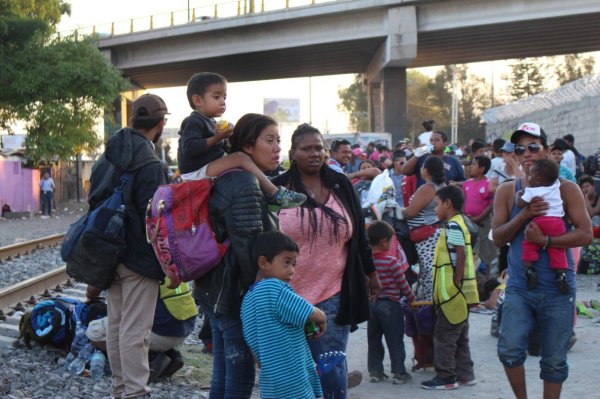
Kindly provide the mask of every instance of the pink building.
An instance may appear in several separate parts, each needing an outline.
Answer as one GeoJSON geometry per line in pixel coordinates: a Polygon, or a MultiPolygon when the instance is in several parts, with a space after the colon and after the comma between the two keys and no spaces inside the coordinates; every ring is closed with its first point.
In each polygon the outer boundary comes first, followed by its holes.
{"type": "Polygon", "coordinates": [[[40,191],[39,187],[40,175],[40,171],[36,169],[31,169],[23,168],[20,161],[16,160],[2,160],[0,157],[0,207],[5,204],[9,205],[12,211],[16,212],[29,211],[38,212],[40,204],[40,191]]]}

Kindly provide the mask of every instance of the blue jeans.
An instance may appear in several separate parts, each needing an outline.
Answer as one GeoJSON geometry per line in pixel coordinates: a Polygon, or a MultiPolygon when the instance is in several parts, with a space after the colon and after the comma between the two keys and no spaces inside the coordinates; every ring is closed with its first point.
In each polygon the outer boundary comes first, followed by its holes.
{"type": "Polygon", "coordinates": [[[503,365],[509,368],[522,365],[525,361],[530,333],[535,327],[538,331],[541,348],[540,379],[555,383],[562,383],[567,379],[568,375],[567,353],[569,340],[573,330],[575,302],[574,294],[554,294],[511,287],[506,289],[506,294],[502,309],[502,317],[499,330],[498,353],[499,358],[503,365]]]}
{"type": "Polygon", "coordinates": [[[46,214],[50,217],[52,212],[53,193],[52,191],[48,191],[46,192],[42,192],[42,214],[46,214]]]}
{"type": "MultiPolygon", "coordinates": [[[[327,322],[327,331],[323,336],[315,340],[308,340],[308,344],[313,358],[316,362],[320,354],[332,351],[339,351],[346,352],[350,327],[347,325],[336,324],[334,320],[339,311],[340,301],[340,296],[337,294],[315,305],[326,314],[327,322]]],[[[334,367],[329,373],[320,376],[321,383],[324,395],[324,399],[346,399],[348,390],[347,383],[347,365],[345,361],[334,367]]]]}
{"type": "Polygon", "coordinates": [[[400,302],[395,302],[388,299],[380,299],[370,304],[371,312],[371,317],[367,324],[368,344],[368,370],[370,374],[384,372],[383,363],[385,349],[381,339],[384,337],[387,345],[391,362],[391,370],[392,374],[406,374],[405,361],[406,355],[403,339],[404,325],[404,319],[400,302]]]}
{"type": "Polygon", "coordinates": [[[255,374],[254,361],[251,353],[243,338],[241,318],[215,314],[205,306],[201,305],[202,310],[209,319],[212,330],[213,356],[213,372],[209,399],[233,399],[250,398],[254,384],[255,374]]]}

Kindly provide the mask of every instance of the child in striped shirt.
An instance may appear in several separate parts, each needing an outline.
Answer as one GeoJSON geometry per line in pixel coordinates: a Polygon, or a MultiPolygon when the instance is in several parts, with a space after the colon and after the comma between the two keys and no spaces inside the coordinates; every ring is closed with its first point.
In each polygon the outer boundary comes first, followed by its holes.
{"type": "Polygon", "coordinates": [[[390,225],[382,221],[375,221],[369,225],[367,232],[370,245],[372,249],[375,267],[382,286],[382,290],[375,301],[371,303],[371,317],[367,325],[368,341],[368,369],[371,382],[379,382],[388,378],[383,369],[384,347],[381,339],[384,335],[388,348],[389,356],[391,360],[392,378],[392,384],[399,384],[411,381],[411,376],[407,373],[404,363],[406,355],[403,340],[404,320],[400,302],[400,293],[406,297],[409,302],[413,302],[415,297],[404,275],[403,269],[398,259],[386,253],[390,250],[391,240],[395,232],[390,225]]]}
{"type": "Polygon", "coordinates": [[[326,317],[323,312],[295,293],[289,284],[299,252],[297,244],[289,237],[279,232],[268,232],[257,237],[253,252],[253,258],[258,266],[257,281],[249,289],[243,300],[241,311],[243,335],[260,369],[260,398],[265,399],[314,399],[323,395],[317,370],[306,340],[305,327],[306,323],[315,322],[318,331],[309,338],[316,339],[326,332],[326,317]]]}

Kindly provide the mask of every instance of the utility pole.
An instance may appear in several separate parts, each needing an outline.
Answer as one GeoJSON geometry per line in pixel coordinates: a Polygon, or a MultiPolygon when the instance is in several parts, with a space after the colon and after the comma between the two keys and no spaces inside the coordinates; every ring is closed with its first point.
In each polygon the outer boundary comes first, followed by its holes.
{"type": "Polygon", "coordinates": [[[452,89],[451,112],[451,144],[458,144],[457,136],[458,114],[458,81],[459,73],[454,64],[450,66],[452,73],[452,89]]]}

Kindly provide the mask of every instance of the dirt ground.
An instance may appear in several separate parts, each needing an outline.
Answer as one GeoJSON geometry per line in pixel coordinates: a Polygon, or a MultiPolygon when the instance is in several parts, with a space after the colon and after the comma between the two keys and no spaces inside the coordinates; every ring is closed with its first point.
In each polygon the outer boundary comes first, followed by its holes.
{"type": "MultiPolygon", "coordinates": [[[[476,385],[451,391],[429,391],[421,388],[420,383],[433,377],[433,370],[410,372],[413,378],[413,382],[405,385],[393,385],[389,381],[374,383],[368,382],[366,323],[361,324],[359,330],[351,334],[348,347],[348,370],[360,370],[363,374],[363,383],[350,391],[350,399],[396,399],[400,397],[417,399],[422,398],[452,398],[501,399],[514,397],[496,353],[497,339],[490,334],[491,314],[470,313],[470,348],[475,365],[476,385]]],[[[563,386],[562,397],[567,399],[576,398],[600,398],[600,391],[597,384],[600,367],[600,312],[592,311],[594,317],[589,319],[579,315],[575,329],[578,340],[568,355],[569,377],[563,386]]],[[[529,398],[542,398],[542,381],[539,377],[539,357],[528,357],[525,366],[529,398]]],[[[600,293],[598,286],[600,282],[600,275],[588,276],[579,275],[577,279],[578,289],[577,296],[578,300],[600,299],[600,293]]],[[[413,354],[412,344],[409,338],[404,339],[407,355],[406,367],[409,371],[413,354]]],[[[389,361],[386,356],[384,363],[386,374],[390,374],[389,361]]]]}

